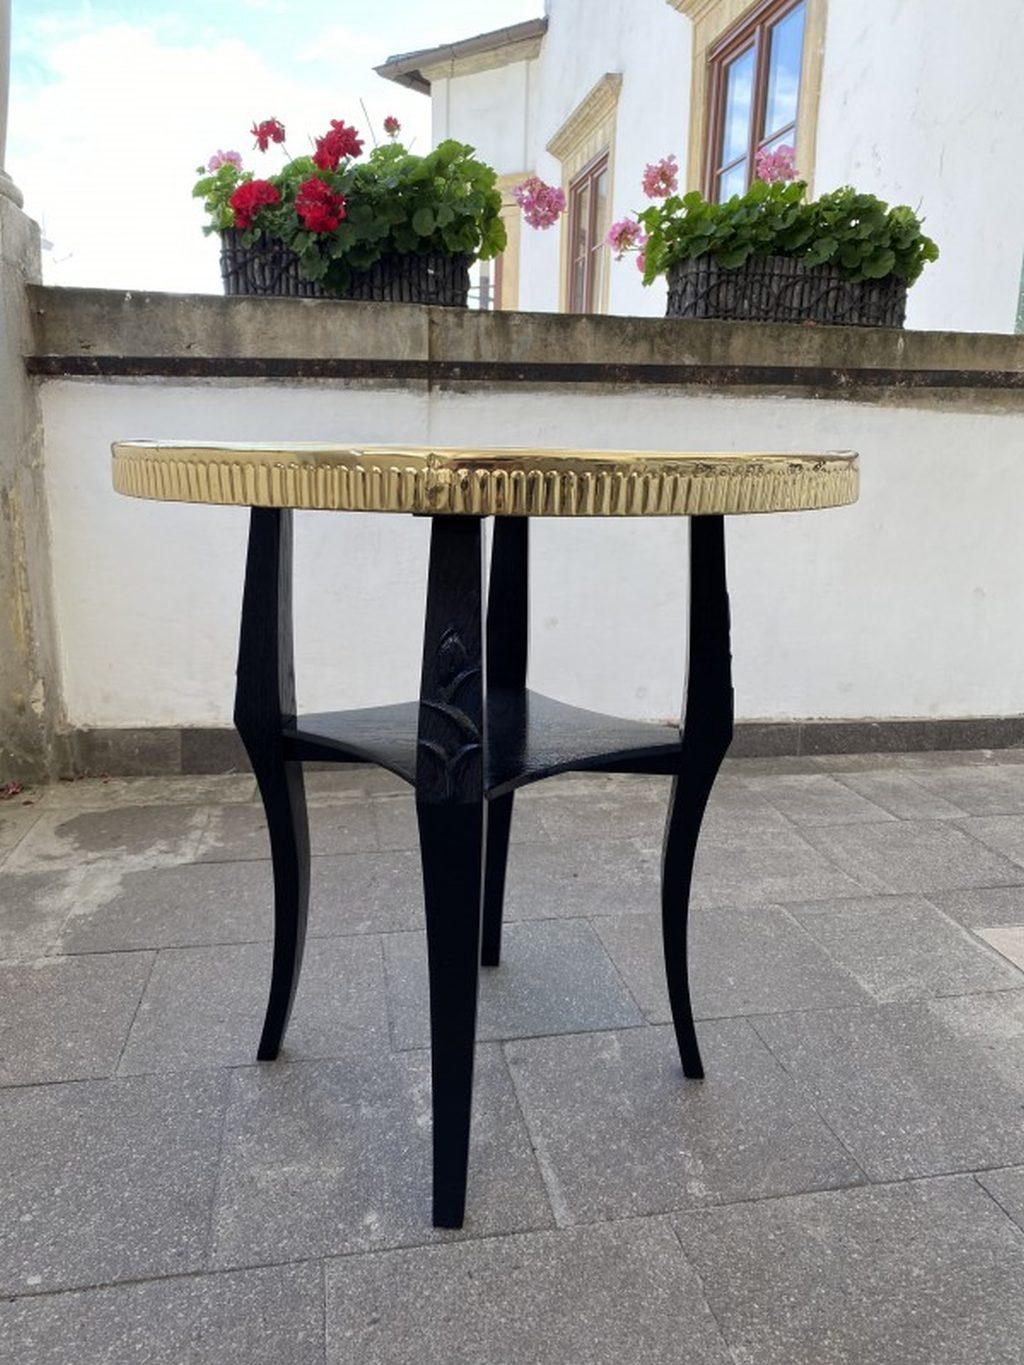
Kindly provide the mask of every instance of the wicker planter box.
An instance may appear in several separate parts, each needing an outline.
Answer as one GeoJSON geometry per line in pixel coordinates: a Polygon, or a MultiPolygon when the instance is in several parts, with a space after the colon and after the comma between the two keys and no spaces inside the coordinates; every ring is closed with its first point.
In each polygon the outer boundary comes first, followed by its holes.
{"type": "MultiPolygon", "coordinates": [[[[393,255],[383,257],[367,271],[353,274],[348,288],[341,297],[348,300],[422,303],[442,306],[465,307],[468,299],[470,257],[431,253],[423,255],[393,255]]],[[[260,237],[249,248],[242,245],[240,232],[234,228],[221,233],[221,270],[225,294],[315,298],[339,297],[324,291],[319,283],[304,279],[300,274],[297,256],[275,238],[260,237]]]]}
{"type": "Polygon", "coordinates": [[[779,256],[752,258],[739,268],[724,269],[710,255],[674,265],[668,272],[668,299],[666,317],[772,322],[815,322],[829,324],[902,328],[905,317],[907,285],[893,276],[880,281],[851,282],[843,278],[838,268],[830,264],[807,266],[797,260],[779,256]]]}

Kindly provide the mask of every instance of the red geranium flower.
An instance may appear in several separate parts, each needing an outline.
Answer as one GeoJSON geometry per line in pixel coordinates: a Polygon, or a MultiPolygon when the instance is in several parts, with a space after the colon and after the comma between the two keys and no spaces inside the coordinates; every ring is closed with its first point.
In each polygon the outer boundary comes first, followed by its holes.
{"type": "Polygon", "coordinates": [[[229,203],[234,213],[234,227],[244,229],[251,227],[255,215],[261,208],[279,203],[281,198],[279,190],[267,180],[254,179],[241,183],[231,195],[229,203]]]}
{"type": "Polygon", "coordinates": [[[399,133],[401,126],[397,117],[391,115],[384,117],[383,127],[386,134],[391,137],[395,137],[399,133]]]}
{"type": "Polygon", "coordinates": [[[343,121],[331,119],[331,129],[323,137],[316,139],[316,150],[313,157],[314,163],[322,170],[334,171],[343,157],[359,157],[363,144],[355,128],[346,126],[343,121]]]}
{"type": "Polygon", "coordinates": [[[314,175],[300,185],[296,195],[295,206],[297,214],[306,228],[315,233],[332,232],[346,216],[346,202],[344,196],[331,190],[330,185],[314,175]]]}
{"type": "Polygon", "coordinates": [[[275,117],[258,123],[254,123],[251,132],[260,151],[265,152],[270,142],[283,143],[285,136],[284,126],[275,117]]]}

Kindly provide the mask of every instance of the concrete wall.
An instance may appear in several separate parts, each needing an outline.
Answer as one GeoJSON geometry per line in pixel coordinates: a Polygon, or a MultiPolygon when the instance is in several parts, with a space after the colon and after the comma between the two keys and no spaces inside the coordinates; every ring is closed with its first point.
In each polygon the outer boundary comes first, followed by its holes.
{"type": "Polygon", "coordinates": [[[36,388],[25,375],[23,355],[28,348],[31,331],[25,283],[39,279],[40,252],[38,228],[11,200],[0,193],[0,780],[46,775],[53,757],[51,741],[60,701],[53,632],[47,508],[43,484],[41,416],[36,388]]]}
{"type": "MultiPolygon", "coordinates": [[[[908,326],[1013,332],[1024,245],[1024,180],[1014,172],[1024,132],[1024,7],[1019,0],[989,0],[981,9],[969,0],[871,0],[829,0],[815,173],[818,192],[850,182],[890,200],[918,206],[944,254],[910,294],[908,326]]],[[[607,71],[622,73],[616,144],[613,213],[616,218],[643,204],[639,181],[644,163],[674,150],[685,167],[690,96],[690,21],[662,0],[549,0],[549,27],[530,87],[532,140],[528,168],[557,183],[561,170],[544,146],[599,77],[607,71]]],[[[436,126],[483,147],[507,136],[508,74],[495,71],[447,80],[434,99],[436,126]]],[[[541,310],[558,309],[559,228],[541,232],[523,231],[520,306],[541,310]]],[[[664,287],[641,288],[632,258],[612,266],[610,312],[656,316],[664,311],[664,287]]]]}
{"type": "MultiPolygon", "coordinates": [[[[972,411],[798,398],[718,396],[661,388],[628,393],[582,387],[457,391],[354,387],[52,380],[42,389],[59,632],[67,717],[73,726],[184,725],[228,722],[247,515],[239,510],[135,502],[111,493],[108,450],[111,439],[135,435],[219,439],[303,439],[706,449],[860,449],[864,495],[856,508],[802,515],[734,519],[728,530],[733,592],[737,705],[741,718],[979,716],[1024,711],[1024,576],[1021,572],[1019,510],[1024,494],[1019,412],[972,411]]],[[[537,523],[533,605],[533,682],[563,699],[639,717],[667,718],[678,710],[683,653],[685,526],[676,522],[537,523]]],[[[297,651],[300,705],[313,709],[364,705],[416,694],[428,526],[411,518],[310,513],[299,516],[297,534],[297,651]]]]}

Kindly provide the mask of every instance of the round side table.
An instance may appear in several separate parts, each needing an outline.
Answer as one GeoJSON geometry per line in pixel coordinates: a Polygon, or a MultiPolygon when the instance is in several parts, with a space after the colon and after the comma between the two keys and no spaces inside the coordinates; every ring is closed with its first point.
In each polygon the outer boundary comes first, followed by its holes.
{"type": "Polygon", "coordinates": [[[113,445],[113,486],[127,496],[251,507],[234,717],[257,779],[269,826],[275,895],[275,937],[270,997],[257,1057],[277,1057],[298,983],[306,931],[310,862],[302,761],[375,762],[404,778],[415,790],[422,859],[429,968],[433,1099],[433,1202],[435,1226],[460,1227],[464,1218],[479,965],[499,964],[506,862],[514,794],[520,786],[566,771],[672,774],[664,845],[662,911],[666,970],[675,1030],[685,1076],[704,1076],[687,985],[687,922],[691,875],[704,809],[734,728],[723,516],[817,509],[853,503],[859,490],[856,454],[694,454],[507,449],[352,448],[316,444],[238,445],[132,441],[113,445]],[[527,689],[528,518],[533,517],[678,516],[690,517],[688,660],[679,729],[610,717],[558,702],[527,689]],[[427,515],[432,524],[420,696],[404,704],[300,716],[296,715],[291,618],[292,508],[427,515]],[[489,586],[484,588],[482,518],[495,517],[489,586]]]}

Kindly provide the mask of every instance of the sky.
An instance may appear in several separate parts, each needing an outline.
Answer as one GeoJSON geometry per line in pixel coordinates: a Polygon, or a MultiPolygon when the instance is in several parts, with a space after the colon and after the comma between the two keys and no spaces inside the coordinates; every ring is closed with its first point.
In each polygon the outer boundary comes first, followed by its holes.
{"type": "Polygon", "coordinates": [[[246,165],[268,174],[280,165],[280,148],[258,153],[248,132],[254,120],[275,116],[285,124],[292,156],[308,148],[336,117],[367,131],[367,116],[379,139],[384,116],[392,112],[401,120],[405,145],[424,151],[430,146],[429,99],[377,77],[372,68],[394,54],[445,43],[541,15],[544,0],[361,0],[182,0],[175,4],[125,0],[14,0],[7,170],[24,194],[26,211],[44,228],[44,278],[50,284],[157,290],[220,292],[217,240],[202,236],[202,205],[190,197],[197,169],[217,149],[241,151],[246,165]]]}

